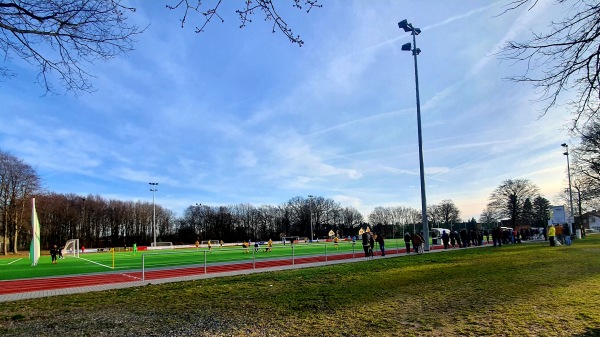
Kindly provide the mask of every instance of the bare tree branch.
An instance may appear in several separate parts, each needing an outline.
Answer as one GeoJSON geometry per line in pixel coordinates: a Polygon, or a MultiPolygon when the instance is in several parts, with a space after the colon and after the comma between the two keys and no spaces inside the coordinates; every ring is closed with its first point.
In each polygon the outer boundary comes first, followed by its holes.
{"type": "MultiPolygon", "coordinates": [[[[551,22],[550,32],[538,34],[533,33],[530,39],[524,42],[508,41],[499,54],[501,58],[519,63],[525,62],[528,68],[523,75],[511,76],[510,81],[530,83],[540,90],[539,101],[545,102],[545,107],[542,115],[557,104],[559,98],[568,92],[576,91],[578,95],[577,99],[571,101],[574,111],[574,129],[581,120],[597,113],[600,94],[600,3],[594,0],[555,0],[555,5],[566,5],[568,9],[564,19],[558,22],[551,22]]],[[[530,4],[529,10],[533,10],[538,0],[515,0],[510,3],[507,10],[512,10],[530,4]]]]}
{"type": "Polygon", "coordinates": [[[127,24],[126,12],[135,12],[135,9],[121,5],[119,0],[92,0],[80,1],[66,0],[44,1],[37,0],[23,1],[0,1],[0,48],[4,54],[5,63],[13,57],[19,57],[38,68],[38,83],[48,92],[53,92],[52,78],[56,75],[66,90],[77,92],[89,92],[94,89],[89,79],[93,76],[84,67],[85,63],[92,64],[97,60],[107,60],[121,54],[132,50],[135,35],[142,33],[143,29],[127,24]]]}
{"type": "MultiPolygon", "coordinates": [[[[244,7],[240,9],[236,10],[240,20],[240,28],[243,28],[252,22],[252,17],[258,12],[263,12],[265,21],[273,21],[273,25],[272,32],[280,31],[288,38],[290,42],[298,44],[298,46],[302,46],[304,42],[299,35],[294,35],[293,31],[278,13],[272,0],[245,0],[244,7]]],[[[223,22],[226,20],[218,12],[223,0],[216,0],[214,4],[203,7],[202,1],[180,0],[176,4],[165,6],[169,9],[174,10],[182,10],[181,26],[184,27],[189,15],[194,12],[200,14],[204,17],[204,21],[202,25],[196,27],[196,33],[204,32],[208,24],[216,17],[223,22]]],[[[306,9],[308,14],[313,8],[323,6],[318,4],[318,0],[293,0],[293,7],[302,10],[306,9]]]]}

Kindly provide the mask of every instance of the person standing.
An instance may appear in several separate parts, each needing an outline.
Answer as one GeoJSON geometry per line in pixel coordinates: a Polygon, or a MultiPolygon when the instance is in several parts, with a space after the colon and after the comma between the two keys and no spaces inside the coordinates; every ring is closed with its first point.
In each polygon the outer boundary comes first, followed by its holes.
{"type": "Polygon", "coordinates": [[[468,234],[467,230],[463,228],[460,232],[460,239],[462,243],[462,247],[465,248],[467,247],[468,243],[468,234]]]}
{"type": "Polygon", "coordinates": [[[565,223],[563,227],[563,233],[565,244],[565,245],[570,246],[571,244],[571,234],[570,227],[568,223],[565,223]]]}
{"type": "Polygon", "coordinates": [[[337,236],[335,236],[333,240],[335,249],[336,249],[340,248],[338,247],[339,243],[339,240],[337,236]]]}
{"type": "Polygon", "coordinates": [[[447,230],[444,230],[441,237],[442,238],[443,246],[444,244],[444,249],[448,249],[449,247],[449,235],[447,230]]]}
{"type": "Polygon", "coordinates": [[[374,248],[375,244],[374,235],[371,233],[369,236],[369,257],[372,259],[374,255],[374,248]]]}
{"type": "Polygon", "coordinates": [[[492,230],[492,236],[493,246],[496,247],[496,246],[501,247],[502,243],[502,233],[501,228],[502,227],[498,226],[492,230]]]}
{"type": "Polygon", "coordinates": [[[368,259],[369,257],[369,250],[370,246],[369,241],[369,236],[367,232],[364,232],[362,235],[362,242],[363,248],[365,255],[365,259],[368,259]]]}
{"type": "Polygon", "coordinates": [[[414,249],[417,254],[419,254],[423,252],[421,249],[423,244],[424,244],[424,240],[420,233],[414,233],[412,236],[412,241],[414,249]]]}
{"type": "Polygon", "coordinates": [[[554,227],[555,229],[555,246],[557,242],[560,244],[564,243],[563,232],[563,227],[560,225],[558,225],[554,227]]]}
{"type": "Polygon", "coordinates": [[[379,234],[377,236],[377,242],[379,246],[381,254],[381,256],[385,256],[384,238],[383,235],[379,234]]]}
{"type": "Polygon", "coordinates": [[[410,254],[412,237],[410,232],[406,232],[404,236],[405,245],[406,249],[406,254],[410,254]]]}
{"type": "Polygon", "coordinates": [[[50,252],[52,264],[56,264],[58,263],[57,260],[58,249],[56,245],[52,245],[54,246],[50,249],[50,252]]]}
{"type": "Polygon", "coordinates": [[[455,248],[456,244],[456,238],[455,231],[451,231],[449,234],[450,242],[451,247],[454,248],[455,248]]]}
{"type": "Polygon", "coordinates": [[[456,244],[460,249],[462,246],[461,239],[459,234],[458,231],[455,230],[454,232],[454,236],[456,240],[456,244]]]}
{"type": "Polygon", "coordinates": [[[548,239],[550,243],[550,246],[555,246],[555,233],[556,233],[555,229],[553,225],[550,225],[547,232],[548,239]]]}

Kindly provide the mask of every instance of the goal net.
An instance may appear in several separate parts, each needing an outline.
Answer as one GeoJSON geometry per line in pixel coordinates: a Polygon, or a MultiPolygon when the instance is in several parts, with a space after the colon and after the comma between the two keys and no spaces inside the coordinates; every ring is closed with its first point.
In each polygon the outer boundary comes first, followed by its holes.
{"type": "Polygon", "coordinates": [[[151,244],[151,247],[173,247],[173,243],[171,242],[156,242],[156,245],[153,241],[151,244]]]}
{"type": "Polygon", "coordinates": [[[62,251],[63,256],[70,255],[68,256],[79,257],[79,253],[80,249],[79,244],[79,239],[69,239],[65,244],[62,250],[62,251]]]}
{"type": "Polygon", "coordinates": [[[298,243],[298,242],[300,238],[299,236],[290,236],[288,237],[282,237],[282,241],[284,244],[289,243],[293,244],[294,243],[298,243]]]}

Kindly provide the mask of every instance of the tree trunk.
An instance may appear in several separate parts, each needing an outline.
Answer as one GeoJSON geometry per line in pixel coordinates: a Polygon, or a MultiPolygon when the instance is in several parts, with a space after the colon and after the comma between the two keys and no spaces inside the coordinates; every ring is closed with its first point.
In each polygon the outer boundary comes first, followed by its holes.
{"type": "Polygon", "coordinates": [[[15,223],[15,229],[12,244],[13,249],[12,250],[13,253],[16,254],[18,253],[18,236],[19,228],[16,222],[15,223]]]}
{"type": "Polygon", "coordinates": [[[3,236],[2,249],[2,253],[3,255],[7,255],[8,251],[8,237],[9,239],[8,230],[7,216],[7,212],[6,209],[3,213],[3,221],[4,229],[3,236]]]}

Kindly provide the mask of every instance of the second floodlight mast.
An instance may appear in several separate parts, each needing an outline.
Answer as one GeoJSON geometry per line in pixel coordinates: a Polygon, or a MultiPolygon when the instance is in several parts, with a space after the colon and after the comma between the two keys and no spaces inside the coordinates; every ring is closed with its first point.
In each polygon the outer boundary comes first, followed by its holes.
{"type": "Polygon", "coordinates": [[[422,206],[422,213],[423,235],[425,247],[425,251],[430,251],[429,242],[429,231],[427,215],[426,191],[425,186],[424,165],[423,154],[422,137],[421,118],[420,107],[419,88],[418,75],[417,56],[422,51],[416,47],[416,35],[420,34],[421,30],[415,27],[405,19],[398,23],[398,27],[406,32],[410,32],[413,39],[413,44],[411,47],[411,43],[407,43],[401,46],[403,51],[412,51],[414,58],[415,77],[416,89],[417,118],[418,130],[419,165],[420,169],[421,200],[422,206]]]}

